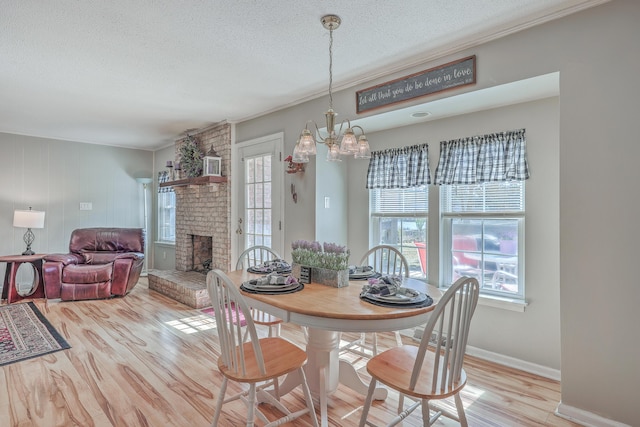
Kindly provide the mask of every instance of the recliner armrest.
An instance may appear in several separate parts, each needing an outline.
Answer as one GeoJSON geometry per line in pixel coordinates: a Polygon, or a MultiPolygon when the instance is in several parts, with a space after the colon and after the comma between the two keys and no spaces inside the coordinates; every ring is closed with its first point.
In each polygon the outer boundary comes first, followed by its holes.
{"type": "Polygon", "coordinates": [[[80,264],[84,263],[84,259],[80,255],[74,254],[68,253],[70,254],[49,254],[44,257],[44,261],[53,262],[59,262],[64,265],[75,264],[80,264]]]}
{"type": "Polygon", "coordinates": [[[128,252],[124,253],[120,253],[115,256],[115,259],[130,259],[137,260],[144,259],[144,255],[143,253],[135,252],[128,252]]]}

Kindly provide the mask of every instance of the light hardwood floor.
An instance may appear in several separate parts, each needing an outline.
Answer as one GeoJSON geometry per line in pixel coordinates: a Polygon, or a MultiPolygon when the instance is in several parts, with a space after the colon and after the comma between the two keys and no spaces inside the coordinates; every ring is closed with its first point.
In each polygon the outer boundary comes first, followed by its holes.
{"type": "MultiPolygon", "coordinates": [[[[42,312],[71,345],[71,349],[1,367],[0,373],[0,426],[179,426],[209,426],[221,380],[215,362],[219,353],[217,339],[212,318],[148,289],[145,278],[137,286],[127,297],[108,300],[72,302],[34,300],[42,312]]],[[[578,426],[552,414],[560,398],[560,386],[557,382],[469,357],[465,361],[469,380],[462,395],[470,426],[578,426]]],[[[341,385],[329,401],[330,426],[357,426],[364,398],[341,385]]],[[[224,405],[220,426],[241,426],[245,410],[241,401],[224,405]]],[[[371,413],[375,420],[388,419],[397,405],[397,396],[391,393],[385,402],[376,402],[371,413]]],[[[303,334],[297,325],[284,324],[282,335],[302,346],[303,334]]],[[[283,400],[295,408],[303,408],[302,391],[296,390],[283,400]]],[[[380,346],[394,345],[394,334],[379,334],[380,346]]],[[[417,412],[404,422],[404,426],[422,425],[417,412]]],[[[365,378],[364,361],[353,360],[365,378]]],[[[305,419],[290,425],[309,426],[305,419]]],[[[458,424],[448,420],[437,425],[447,426],[458,424]]]]}

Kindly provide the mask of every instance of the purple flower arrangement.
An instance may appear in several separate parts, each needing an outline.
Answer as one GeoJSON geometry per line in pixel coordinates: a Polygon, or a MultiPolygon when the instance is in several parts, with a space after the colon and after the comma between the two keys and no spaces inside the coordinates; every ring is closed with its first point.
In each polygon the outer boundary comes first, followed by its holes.
{"type": "Polygon", "coordinates": [[[345,246],[338,245],[334,243],[325,243],[322,245],[316,241],[297,240],[292,243],[292,254],[293,262],[299,264],[312,267],[334,270],[339,270],[348,269],[348,264],[350,252],[345,246]]]}

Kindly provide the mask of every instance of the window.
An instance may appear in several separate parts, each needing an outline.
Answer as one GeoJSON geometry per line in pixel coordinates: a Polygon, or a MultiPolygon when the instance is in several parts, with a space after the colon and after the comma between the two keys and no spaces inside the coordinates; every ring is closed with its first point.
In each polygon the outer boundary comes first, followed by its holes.
{"type": "Polygon", "coordinates": [[[411,277],[425,278],[427,273],[427,261],[426,252],[428,221],[428,190],[426,185],[402,189],[374,189],[370,191],[371,246],[382,244],[390,245],[399,249],[408,261],[411,277]]]}
{"type": "Polygon", "coordinates": [[[172,191],[168,192],[162,192],[158,193],[158,242],[175,243],[175,205],[176,207],[175,198],[175,193],[172,191]]]}
{"type": "Polygon", "coordinates": [[[440,187],[443,249],[441,259],[444,283],[452,283],[459,277],[465,275],[479,279],[482,293],[524,299],[524,256],[523,249],[525,205],[525,181],[504,181],[462,185],[444,185],[440,187]]]}

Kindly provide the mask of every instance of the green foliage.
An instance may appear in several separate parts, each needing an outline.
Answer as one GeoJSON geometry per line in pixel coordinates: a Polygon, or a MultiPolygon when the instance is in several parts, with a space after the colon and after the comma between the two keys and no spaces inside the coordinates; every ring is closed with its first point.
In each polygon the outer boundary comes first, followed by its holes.
{"type": "Polygon", "coordinates": [[[299,264],[308,266],[333,270],[341,270],[348,269],[348,263],[350,251],[346,247],[331,243],[326,243],[322,246],[316,241],[297,240],[292,243],[292,254],[293,262],[299,264]]]}
{"type": "Polygon", "coordinates": [[[179,150],[180,156],[180,164],[182,169],[187,176],[191,178],[202,176],[203,166],[203,156],[201,151],[200,151],[194,138],[188,135],[186,141],[181,145],[179,150]]]}

